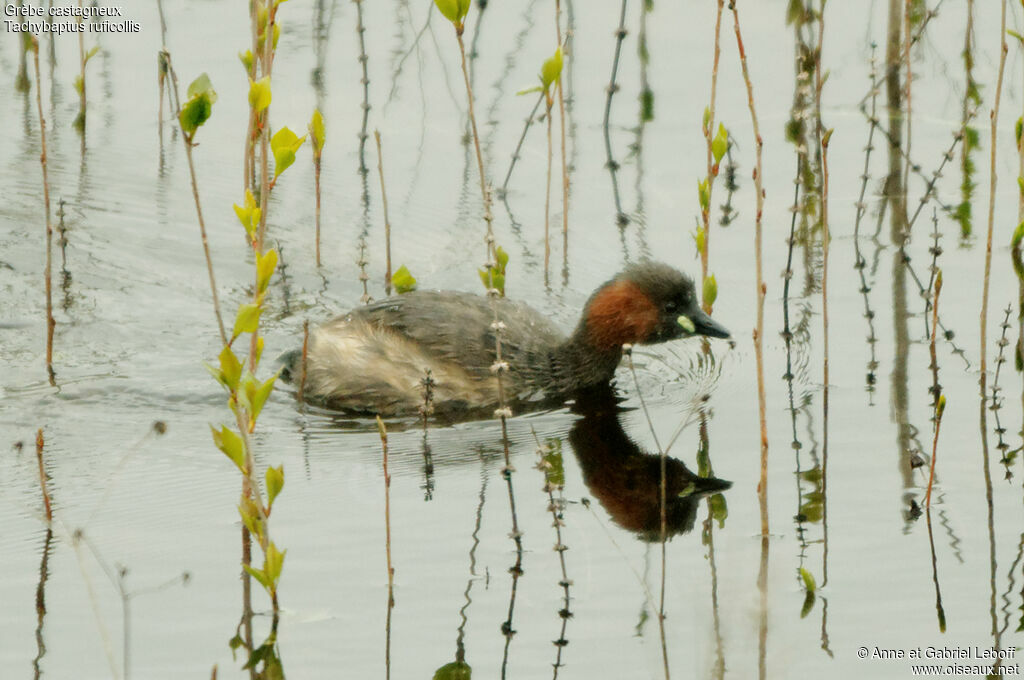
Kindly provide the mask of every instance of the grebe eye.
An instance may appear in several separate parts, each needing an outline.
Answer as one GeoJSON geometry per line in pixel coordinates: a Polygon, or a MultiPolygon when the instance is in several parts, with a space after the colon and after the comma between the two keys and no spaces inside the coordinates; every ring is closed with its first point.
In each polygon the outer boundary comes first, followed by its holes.
{"type": "Polygon", "coordinates": [[[677,311],[678,307],[677,303],[674,301],[668,301],[665,305],[665,311],[669,314],[673,314],[677,311]]]}

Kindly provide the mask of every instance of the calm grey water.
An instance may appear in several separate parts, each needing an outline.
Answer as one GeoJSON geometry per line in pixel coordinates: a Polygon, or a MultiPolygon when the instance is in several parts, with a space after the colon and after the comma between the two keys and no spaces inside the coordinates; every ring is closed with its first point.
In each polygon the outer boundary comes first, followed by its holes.
{"type": "MultiPolygon", "coordinates": [[[[730,15],[724,17],[717,114],[735,137],[735,220],[711,233],[711,268],[719,284],[714,316],[734,332],[735,348],[716,341],[710,363],[694,341],[637,353],[637,377],[620,370],[621,418],[591,422],[565,410],[514,418],[510,423],[516,504],[525,547],[508,648],[500,627],[508,618],[514,554],[498,424],[479,422],[429,430],[434,473],[424,474],[423,432],[414,427],[391,435],[391,524],[396,593],[389,640],[392,677],[430,677],[461,649],[477,677],[539,678],[551,675],[561,628],[561,573],[533,437],[562,440],[566,472],[563,538],[572,597],[560,678],[664,677],[657,614],[662,550],[638,538],[629,513],[657,488],[628,472],[671,441],[669,455],[696,471],[702,409],[715,475],[732,481],[724,522],[709,522],[709,504],[698,502],[694,528],[668,541],[665,582],[667,658],[672,677],[911,677],[910,660],[858,659],[858,649],[1016,648],[1022,601],[1021,379],[1010,360],[998,376],[1005,406],[979,424],[979,321],[989,178],[989,120],[998,63],[998,3],[976,3],[975,77],[981,85],[973,238],[960,240],[958,224],[941,208],[960,203],[960,145],[945,168],[906,248],[915,274],[928,285],[933,206],[942,236],[942,321],[954,339],[938,343],[940,381],[949,401],[942,424],[931,520],[935,560],[923,507],[928,466],[911,470],[910,459],[931,454],[931,376],[924,303],[880,212],[889,152],[881,129],[874,134],[863,220],[853,238],[870,124],[858,107],[870,91],[872,44],[884,59],[885,3],[830,3],[826,17],[822,119],[830,129],[830,373],[827,487],[819,482],[824,449],[820,232],[797,240],[788,311],[794,334],[788,383],[783,291],[797,155],[784,135],[794,97],[794,28],[785,24],[787,2],[739,3],[764,143],[769,550],[762,553],[758,500],[759,444],[754,351],[753,140],[730,15]],[[816,578],[818,595],[807,612],[800,567],[816,578]],[[1014,460],[1003,466],[998,427],[1014,460]],[[757,583],[766,558],[764,599],[757,583]]],[[[140,32],[85,37],[102,50],[88,65],[86,146],[74,129],[78,41],[66,35],[41,44],[52,197],[62,204],[68,246],[55,252],[56,388],[48,386],[44,364],[43,221],[35,92],[15,92],[19,40],[6,30],[0,54],[0,186],[0,380],[1,676],[192,678],[246,676],[228,646],[241,616],[238,474],[211,443],[207,424],[229,421],[224,396],[203,367],[219,350],[182,143],[169,122],[159,129],[156,70],[161,31],[155,4],[122,5],[140,32]],[[56,520],[48,542],[33,448],[41,426],[56,520]],[[35,606],[43,572],[45,616],[35,606]],[[165,436],[150,433],[156,419],[168,423],[165,436]]],[[[610,131],[619,200],[630,223],[620,230],[601,128],[620,5],[604,0],[574,3],[569,152],[572,176],[568,254],[555,237],[549,286],[543,275],[544,126],[532,129],[494,228],[511,257],[507,288],[570,329],[588,293],[630,261],[652,256],[699,275],[692,234],[699,219],[696,185],[706,170],[701,118],[709,93],[715,3],[656,3],[645,21],[655,118],[639,127],[641,3],[630,3],[610,131]]],[[[255,438],[260,465],[284,465],[287,481],[271,521],[276,543],[288,550],[281,590],[280,655],[292,677],[384,676],[387,589],[380,442],[372,425],[302,410],[280,391],[263,412],[255,438]]],[[[354,3],[289,2],[279,11],[283,29],[274,68],[272,124],[302,131],[318,105],[329,129],[323,169],[323,268],[314,265],[312,168],[307,146],[272,195],[269,234],[282,251],[287,276],[275,278],[264,322],[268,357],[297,346],[304,319],[318,322],[359,303],[358,242],[367,235],[371,295],[383,297],[383,220],[372,135],[363,155],[371,173],[360,175],[362,102],[354,3]]],[[[465,101],[452,31],[436,12],[420,38],[431,2],[364,2],[371,130],[382,132],[394,259],[409,266],[424,287],[479,290],[476,268],[485,257],[475,162],[464,143],[465,101]]],[[[236,56],[249,42],[245,2],[166,2],[167,43],[184,86],[205,70],[220,96],[195,153],[220,295],[226,314],[247,298],[252,273],[232,204],[240,201],[247,84],[236,56]]],[[[552,3],[489,3],[480,27],[473,76],[489,175],[499,185],[533,100],[514,93],[532,85],[556,38],[552,3]]],[[[912,214],[962,123],[965,7],[945,1],[913,47],[912,121],[907,204],[912,214]]],[[[1001,319],[1018,291],[1007,248],[1016,218],[1014,123],[1021,112],[1022,59],[1011,43],[999,122],[993,265],[988,341],[991,386],[1001,319]]],[[[267,629],[269,603],[256,593],[257,632],[267,629]]],[[[712,216],[726,198],[724,178],[718,178],[712,216]]],[[[551,225],[562,222],[556,178],[551,225]]],[[[1021,30],[1020,10],[1011,2],[1010,24],[1021,30]]]]}

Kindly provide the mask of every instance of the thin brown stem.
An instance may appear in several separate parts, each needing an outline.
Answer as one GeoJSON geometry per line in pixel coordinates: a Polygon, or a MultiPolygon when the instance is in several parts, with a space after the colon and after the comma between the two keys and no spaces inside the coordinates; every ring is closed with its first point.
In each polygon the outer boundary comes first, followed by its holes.
{"type": "Polygon", "coordinates": [[[507,194],[507,188],[516,164],[520,158],[520,153],[529,129],[535,119],[535,116],[541,104],[545,99],[545,93],[542,92],[537,99],[532,110],[524,122],[524,126],[516,147],[512,155],[509,167],[506,174],[504,181],[499,193],[500,196],[507,194]]]}
{"type": "MultiPolygon", "coordinates": [[[[192,135],[188,135],[182,129],[182,137],[189,169],[192,192],[198,220],[203,249],[206,262],[214,310],[221,339],[223,345],[228,345],[228,338],[220,309],[218,293],[206,229],[201,206],[192,152],[193,148],[192,135]]],[[[173,86],[172,93],[174,97],[175,117],[180,121],[180,103],[177,77],[168,51],[166,58],[169,72],[173,86]]]]}
{"type": "Polygon", "coordinates": [[[86,126],[86,56],[84,46],[84,23],[83,0],[79,0],[78,5],[79,15],[77,21],[80,70],[79,76],[80,80],[79,95],[79,112],[75,121],[75,125],[81,134],[83,142],[83,151],[86,126]]]}
{"type": "MultiPolygon", "coordinates": [[[[531,429],[536,445],[536,450],[540,459],[537,466],[545,476],[544,490],[548,498],[548,509],[552,516],[552,524],[555,530],[556,542],[554,550],[558,553],[562,579],[558,582],[563,594],[563,607],[559,611],[561,626],[559,638],[553,642],[557,648],[552,680],[557,680],[559,670],[562,666],[562,653],[568,641],[565,637],[569,618],[573,615],[570,609],[571,600],[570,595],[571,582],[568,576],[565,556],[568,546],[564,544],[561,529],[564,525],[564,511],[566,504],[564,493],[564,484],[558,482],[552,464],[547,458],[547,452],[557,453],[558,449],[551,451],[550,446],[542,446],[536,433],[531,429]],[[557,498],[554,491],[558,492],[557,498]]],[[[558,465],[561,465],[560,452],[558,465]]]]}
{"type": "Polygon", "coordinates": [[[832,129],[825,130],[821,118],[821,103],[823,84],[821,59],[825,29],[824,17],[825,0],[821,0],[819,11],[818,41],[815,61],[815,103],[816,137],[819,141],[822,161],[822,180],[821,211],[823,254],[822,283],[823,363],[823,432],[822,463],[823,551],[823,580],[822,585],[826,585],[828,577],[827,489],[830,375],[828,283],[830,238],[829,219],[829,181],[828,152],[832,129]]]}
{"type": "Polygon", "coordinates": [[[386,627],[386,645],[385,654],[386,678],[390,678],[390,663],[391,611],[395,607],[394,592],[394,570],[392,561],[391,540],[390,505],[390,490],[391,478],[388,467],[388,438],[386,428],[381,418],[378,415],[376,419],[381,441],[382,451],[385,497],[385,515],[386,553],[388,580],[388,596],[387,605],[388,611],[386,627]]]}
{"type": "Polygon", "coordinates": [[[37,109],[40,125],[40,141],[41,145],[40,160],[42,171],[45,218],[45,237],[46,249],[44,274],[46,305],[46,364],[49,382],[52,387],[56,385],[55,374],[53,367],[53,341],[55,326],[52,309],[52,239],[53,231],[48,176],[47,161],[46,126],[42,105],[42,84],[39,63],[39,50],[38,39],[32,36],[32,45],[36,83],[36,97],[37,109]]]}
{"type": "Polygon", "coordinates": [[[934,431],[932,453],[930,463],[929,477],[925,502],[926,509],[930,509],[930,500],[932,491],[937,454],[937,447],[940,425],[945,403],[945,398],[941,393],[941,388],[938,381],[938,367],[936,351],[936,338],[938,326],[938,309],[939,297],[942,286],[941,269],[936,275],[932,305],[932,324],[930,340],[930,348],[931,368],[933,375],[934,421],[934,431]]]}
{"type": "MultiPolygon", "coordinates": [[[[912,0],[904,0],[904,22],[905,32],[903,44],[904,50],[903,59],[906,71],[905,83],[906,119],[906,137],[905,152],[909,157],[911,150],[912,114],[912,67],[910,55],[910,50],[912,42],[911,11],[912,0]]],[[[904,187],[908,186],[909,169],[909,163],[904,166],[903,183],[904,187]]]]}
{"type": "Polygon", "coordinates": [[[982,400],[985,399],[987,376],[987,323],[994,223],[994,218],[997,178],[996,164],[997,142],[997,131],[1002,85],[1008,48],[1006,40],[1006,0],[1001,2],[1001,23],[1000,34],[1001,38],[1000,57],[994,103],[990,116],[991,126],[990,171],[990,190],[982,299],[980,318],[980,384],[982,400]]]}
{"type": "Polygon", "coordinates": [[[321,154],[319,149],[314,146],[313,162],[314,166],[315,210],[315,258],[317,267],[321,266],[321,194],[321,154]]]}
{"type": "Polygon", "coordinates": [[[667,563],[667,452],[660,444],[652,420],[642,393],[632,358],[632,349],[631,345],[624,345],[623,351],[633,377],[635,386],[640,403],[653,439],[659,454],[659,467],[660,471],[659,488],[659,510],[660,518],[659,539],[661,550],[661,569],[658,619],[664,672],[666,680],[670,677],[667,641],[665,627],[665,607],[667,563]]]}
{"type": "MultiPolygon", "coordinates": [[[[562,182],[562,212],[563,234],[563,262],[568,262],[569,195],[570,187],[570,180],[567,161],[566,142],[567,135],[566,126],[566,114],[562,78],[558,77],[557,90],[560,119],[560,143],[562,182]]],[[[561,0],[556,0],[556,25],[557,43],[563,51],[563,58],[568,59],[573,57],[563,45],[563,38],[561,26],[561,0]]]]}
{"type": "MultiPolygon", "coordinates": [[[[709,103],[707,109],[707,120],[704,126],[703,132],[706,142],[706,156],[708,191],[708,205],[706,210],[702,208],[701,215],[704,232],[703,247],[699,253],[701,261],[701,291],[709,274],[710,238],[710,219],[711,201],[715,179],[719,173],[714,161],[712,149],[712,141],[714,136],[718,71],[721,50],[720,46],[721,22],[724,4],[724,0],[718,0],[716,14],[714,46],[712,64],[710,94],[709,103]]],[[[707,301],[702,300],[702,306],[706,314],[712,314],[712,305],[707,301]]],[[[705,347],[709,346],[706,342],[705,347]]]]}
{"type": "Polygon", "coordinates": [[[553,99],[550,92],[546,92],[547,146],[547,168],[545,194],[545,210],[544,233],[545,246],[544,265],[544,270],[545,286],[548,282],[548,277],[550,257],[549,225],[550,221],[550,205],[551,185],[552,163],[553,152],[552,147],[552,117],[553,99]]]}
{"type": "Polygon", "coordinates": [[[468,112],[477,163],[480,186],[484,208],[484,219],[486,227],[488,286],[488,296],[492,303],[493,320],[492,325],[495,337],[495,361],[492,368],[497,380],[499,408],[496,413],[501,423],[503,450],[505,465],[503,473],[507,483],[512,519],[512,538],[516,544],[518,559],[521,559],[521,533],[518,526],[512,482],[507,420],[511,415],[511,409],[508,408],[503,377],[504,372],[508,370],[508,364],[503,360],[501,334],[503,326],[498,316],[496,301],[499,291],[494,287],[493,272],[497,262],[496,242],[493,231],[493,218],[491,192],[487,184],[475,115],[473,91],[469,74],[464,42],[462,36],[464,27],[461,23],[456,26],[456,37],[460,51],[461,65],[468,102],[468,112]]]}
{"type": "Polygon", "coordinates": [[[360,171],[365,174],[366,170],[364,149],[367,136],[368,115],[370,110],[369,95],[368,56],[366,51],[365,38],[365,27],[363,21],[363,0],[352,0],[356,6],[357,29],[360,51],[360,55],[358,59],[361,65],[361,77],[360,82],[363,90],[362,115],[362,122],[359,136],[360,146],[359,158],[360,162],[360,171]]]}
{"type": "Polygon", "coordinates": [[[392,286],[391,282],[392,276],[391,243],[390,233],[391,229],[389,218],[383,164],[383,159],[381,135],[378,129],[374,133],[376,144],[378,159],[378,168],[380,181],[384,220],[386,265],[385,280],[384,284],[386,294],[390,296],[392,286]]]}
{"type": "Polygon", "coordinates": [[[36,453],[41,492],[43,497],[46,521],[48,526],[52,524],[53,516],[50,495],[48,491],[47,478],[43,462],[44,442],[43,428],[38,428],[36,438],[36,453]]]}
{"type": "Polygon", "coordinates": [[[755,255],[757,314],[757,324],[753,334],[757,369],[761,459],[760,464],[760,478],[758,487],[761,509],[761,535],[764,540],[768,535],[767,492],[767,466],[768,446],[763,349],[764,305],[767,290],[763,277],[762,244],[762,220],[765,194],[762,183],[762,153],[763,141],[760,134],[752,83],[750,79],[746,55],[742,38],[738,14],[737,2],[733,1],[730,6],[733,13],[735,33],[743,77],[748,96],[748,106],[750,111],[755,144],[756,161],[753,176],[756,198],[755,231],[755,255]]]}

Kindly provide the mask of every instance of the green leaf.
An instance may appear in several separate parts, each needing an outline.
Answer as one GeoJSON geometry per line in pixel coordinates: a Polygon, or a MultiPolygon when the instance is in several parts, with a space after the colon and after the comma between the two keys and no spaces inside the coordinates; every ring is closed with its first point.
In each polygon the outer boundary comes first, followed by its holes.
{"type": "Polygon", "coordinates": [[[1007,33],[1011,36],[1017,38],[1023,45],[1024,43],[1024,36],[1023,36],[1019,33],[1013,30],[1007,30],[1007,33]]]}
{"type": "Polygon", "coordinates": [[[654,120],[655,114],[654,101],[655,103],[654,93],[652,89],[648,87],[643,89],[640,94],[641,114],[641,120],[644,122],[650,122],[654,120]]]}
{"type": "Polygon", "coordinates": [[[391,280],[393,286],[398,294],[403,294],[415,290],[417,286],[417,281],[405,265],[401,265],[393,274],[391,280]]]}
{"type": "Polygon", "coordinates": [[[243,569],[247,572],[269,591],[271,587],[271,582],[264,570],[252,568],[252,566],[243,564],[243,569]]]}
{"type": "Polygon", "coordinates": [[[212,107],[208,98],[200,96],[188,101],[182,109],[180,113],[179,120],[184,133],[191,137],[201,125],[209,118],[212,112],[212,107]]]}
{"type": "Polygon", "coordinates": [[[252,415],[253,408],[252,401],[260,384],[250,371],[246,371],[239,384],[239,388],[237,392],[238,403],[242,406],[249,415],[249,428],[251,432],[254,421],[252,415]]]}
{"type": "Polygon", "coordinates": [[[534,93],[540,93],[544,92],[544,88],[538,85],[533,87],[520,90],[516,92],[516,95],[519,96],[534,93]]]}
{"type": "Polygon", "coordinates": [[[720,528],[724,528],[725,521],[728,516],[728,511],[727,502],[724,494],[719,493],[711,496],[710,501],[712,516],[718,523],[720,528]]]}
{"type": "Polygon", "coordinates": [[[499,291],[499,295],[504,297],[505,293],[505,273],[507,265],[509,261],[509,254],[499,245],[495,250],[495,256],[496,264],[488,268],[478,270],[478,273],[485,287],[489,290],[493,288],[499,291]]]}
{"type": "Polygon", "coordinates": [[[561,440],[557,438],[548,438],[542,456],[543,466],[546,482],[556,487],[563,487],[565,483],[565,475],[561,444],[561,440]]]}
{"type": "Polygon", "coordinates": [[[259,387],[254,389],[251,395],[249,395],[252,421],[255,422],[265,403],[272,391],[276,380],[283,369],[281,369],[267,380],[259,385],[259,387]]]}
{"type": "Polygon", "coordinates": [[[212,96],[212,102],[216,102],[216,95],[209,77],[206,73],[201,73],[189,86],[187,92],[187,97],[190,98],[200,95],[206,94],[212,96]]]}
{"type": "Polygon", "coordinates": [[[243,66],[247,72],[251,73],[253,66],[253,55],[251,50],[246,50],[246,51],[238,53],[238,56],[243,66]]]}
{"type": "Polygon", "coordinates": [[[495,253],[499,273],[504,274],[509,260],[509,255],[501,246],[497,246],[495,253]]]}
{"type": "MultiPolygon", "coordinates": [[[[1015,230],[1012,236],[1011,243],[1011,247],[1018,248],[1024,238],[1024,222],[1021,222],[1015,230]]],[[[1022,182],[1022,191],[1024,191],[1024,182],[1022,182]]]]}
{"type": "Polygon", "coordinates": [[[259,225],[261,213],[259,208],[251,191],[247,189],[243,207],[236,204],[233,206],[237,217],[251,239],[254,238],[259,225]]]}
{"type": "Polygon", "coordinates": [[[232,335],[236,337],[242,333],[251,333],[256,331],[258,327],[261,309],[258,305],[251,303],[245,303],[239,306],[232,335]]]}
{"type": "Polygon", "coordinates": [[[257,537],[258,541],[262,543],[263,529],[263,524],[260,518],[259,510],[252,498],[246,496],[241,499],[238,510],[243,523],[253,536],[257,537]]]}
{"type": "Polygon", "coordinates": [[[702,210],[706,212],[710,209],[710,182],[708,178],[698,183],[698,189],[699,203],[702,210]]]}
{"type": "Polygon", "coordinates": [[[314,149],[319,152],[323,148],[326,138],[325,128],[321,112],[315,108],[309,127],[309,133],[312,139],[314,149]]]}
{"type": "Polygon", "coordinates": [[[813,574],[806,569],[801,567],[799,571],[807,592],[812,593],[816,592],[816,582],[813,574]]]}
{"type": "Polygon", "coordinates": [[[76,92],[80,95],[83,89],[83,80],[80,74],[74,77],[73,82],[73,86],[76,92]]]}
{"type": "Polygon", "coordinates": [[[277,581],[279,580],[287,550],[282,551],[278,551],[274,543],[269,542],[265,560],[265,572],[271,582],[276,586],[277,581]]]}
{"type": "MultiPolygon", "coordinates": [[[[21,31],[22,51],[26,53],[38,49],[38,40],[30,31],[21,31]]],[[[27,89],[20,89],[17,91],[27,91],[27,89]]]]}
{"type": "Polygon", "coordinates": [[[227,384],[226,379],[222,371],[205,362],[203,364],[205,367],[216,380],[226,388],[230,389],[230,386],[227,384]]]}
{"type": "Polygon", "coordinates": [[[786,24],[790,25],[798,22],[802,23],[802,19],[804,15],[804,6],[802,0],[790,0],[786,12],[786,24]]]}
{"type": "Polygon", "coordinates": [[[306,136],[299,138],[288,127],[283,127],[275,133],[271,139],[271,147],[275,161],[275,179],[291,165],[294,163],[296,153],[305,141],[306,136]]]}
{"type": "Polygon", "coordinates": [[[460,661],[454,661],[443,666],[437,670],[433,676],[433,680],[471,680],[471,675],[472,671],[470,666],[464,662],[460,661]]]}
{"type": "Polygon", "coordinates": [[[225,346],[222,350],[219,356],[220,372],[223,377],[224,383],[231,391],[235,391],[237,388],[242,369],[242,365],[229,346],[225,346]]]}
{"type": "Polygon", "coordinates": [[[278,260],[278,255],[275,249],[270,249],[261,256],[257,256],[257,288],[259,295],[265,292],[276,268],[278,260]]]}
{"type": "Polygon", "coordinates": [[[709,107],[705,107],[703,114],[702,123],[702,128],[706,131],[708,127],[711,119],[711,111],[709,107]]]}
{"type": "Polygon", "coordinates": [[[710,274],[705,280],[703,284],[703,302],[705,306],[710,308],[714,303],[717,297],[717,284],[714,275],[710,274]]]}
{"type": "Polygon", "coordinates": [[[256,348],[255,359],[253,363],[257,365],[259,364],[262,354],[264,346],[264,339],[261,335],[257,339],[256,348]]]}
{"type": "Polygon", "coordinates": [[[222,426],[220,431],[216,430],[213,426],[210,426],[215,445],[235,464],[238,469],[244,471],[245,465],[245,457],[242,437],[226,426],[222,426]]]}
{"type": "Polygon", "coordinates": [[[700,225],[694,233],[693,236],[698,253],[703,255],[706,242],[706,233],[704,227],[700,225]]]}
{"type": "Polygon", "coordinates": [[[271,90],[270,76],[269,75],[257,80],[249,79],[250,85],[248,97],[249,106],[258,113],[263,111],[270,105],[272,97],[271,90]]]}
{"type": "Polygon", "coordinates": [[[457,25],[461,22],[465,15],[461,10],[461,4],[459,0],[435,0],[435,4],[442,15],[452,23],[457,25]]]}
{"type": "Polygon", "coordinates": [[[83,64],[85,64],[94,56],[100,51],[100,47],[97,45],[92,48],[87,52],[85,54],[83,60],[83,64]]]}
{"type": "Polygon", "coordinates": [[[720,123],[718,131],[711,143],[711,149],[715,164],[718,165],[728,150],[728,134],[724,125],[720,123]]]}
{"type": "Polygon", "coordinates": [[[559,47],[551,58],[548,59],[543,63],[540,75],[542,86],[545,91],[555,84],[559,83],[563,65],[563,57],[561,47],[559,47]]]}
{"type": "Polygon", "coordinates": [[[813,609],[816,600],[816,596],[814,592],[808,591],[805,596],[805,599],[800,613],[801,618],[805,618],[813,609]]]}
{"type": "Polygon", "coordinates": [[[273,506],[274,501],[284,487],[284,480],[283,465],[276,468],[268,467],[265,474],[265,479],[267,488],[268,500],[268,509],[273,506]]]}
{"type": "Polygon", "coordinates": [[[498,290],[500,296],[504,297],[504,276],[496,272],[493,267],[489,269],[483,269],[477,270],[483,284],[487,290],[494,289],[498,290]]]}
{"type": "Polygon", "coordinates": [[[179,121],[185,134],[191,137],[199,127],[211,116],[213,104],[217,101],[217,95],[213,88],[208,75],[203,73],[192,82],[188,89],[188,100],[182,108],[179,117],[179,121]]]}
{"type": "MultiPolygon", "coordinates": [[[[262,673],[258,676],[265,680],[285,680],[285,675],[283,669],[283,664],[276,652],[274,645],[265,643],[269,649],[263,659],[263,668],[262,673]]],[[[278,4],[287,0],[277,0],[278,4]]]]}
{"type": "Polygon", "coordinates": [[[946,394],[941,394],[936,409],[936,418],[941,420],[944,411],[946,406],[946,394]]]}

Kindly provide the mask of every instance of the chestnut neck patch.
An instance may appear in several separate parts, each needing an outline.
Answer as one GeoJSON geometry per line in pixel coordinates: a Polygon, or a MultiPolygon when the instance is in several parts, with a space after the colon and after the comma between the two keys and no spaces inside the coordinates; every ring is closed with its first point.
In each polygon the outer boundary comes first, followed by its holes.
{"type": "Polygon", "coordinates": [[[636,284],[628,280],[617,280],[607,285],[597,293],[586,310],[586,328],[588,341],[596,348],[607,351],[616,350],[624,344],[643,342],[653,334],[659,321],[659,311],[648,295],[636,284]]]}

